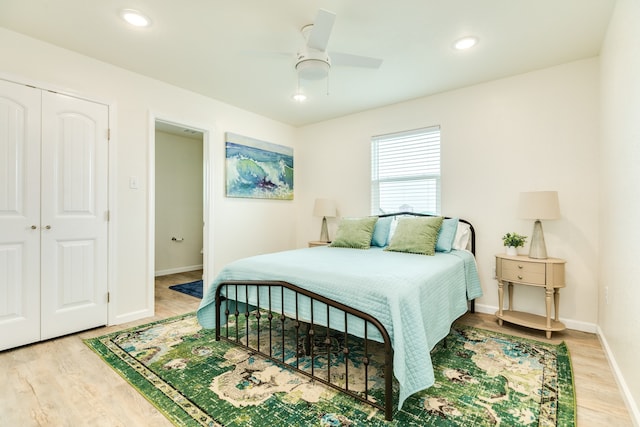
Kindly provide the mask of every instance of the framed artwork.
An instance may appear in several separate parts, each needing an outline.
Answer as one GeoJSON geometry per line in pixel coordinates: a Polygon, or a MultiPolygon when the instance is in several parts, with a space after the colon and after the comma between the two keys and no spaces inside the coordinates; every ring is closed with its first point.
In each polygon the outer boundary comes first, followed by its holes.
{"type": "Polygon", "coordinates": [[[227,132],[225,141],[226,185],[226,197],[274,199],[283,200],[293,200],[294,178],[293,148],[263,141],[227,132]]]}

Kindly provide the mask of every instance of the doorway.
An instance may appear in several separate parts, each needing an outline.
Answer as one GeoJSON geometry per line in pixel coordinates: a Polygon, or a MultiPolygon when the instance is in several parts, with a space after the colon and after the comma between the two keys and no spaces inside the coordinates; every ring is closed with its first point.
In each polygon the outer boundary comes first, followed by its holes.
{"type": "Polygon", "coordinates": [[[209,131],[200,127],[175,122],[155,117],[153,121],[153,138],[150,156],[150,183],[150,224],[149,235],[153,238],[150,247],[150,286],[153,294],[154,277],[203,269],[203,279],[206,284],[209,269],[208,256],[208,219],[210,205],[209,186],[206,178],[209,174],[208,141],[209,131]]]}

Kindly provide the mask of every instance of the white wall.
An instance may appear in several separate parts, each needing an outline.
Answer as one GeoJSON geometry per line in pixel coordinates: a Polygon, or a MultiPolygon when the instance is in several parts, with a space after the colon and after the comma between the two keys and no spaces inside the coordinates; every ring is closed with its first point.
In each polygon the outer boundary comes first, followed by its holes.
{"type": "Polygon", "coordinates": [[[202,252],[203,244],[203,141],[201,137],[197,139],[156,131],[155,138],[155,276],[202,269],[203,259],[202,252]]]}
{"type": "MultiPolygon", "coordinates": [[[[570,327],[594,331],[597,318],[598,207],[598,142],[599,136],[598,59],[590,59],[398,104],[301,128],[297,131],[298,147],[298,246],[304,246],[307,240],[317,240],[321,220],[312,216],[313,202],[317,196],[336,199],[341,216],[369,215],[370,193],[370,136],[434,125],[442,125],[442,214],[462,217],[472,221],[477,231],[477,257],[484,295],[478,302],[481,310],[493,312],[497,307],[497,284],[493,278],[494,254],[503,252],[501,236],[510,231],[531,236],[533,223],[515,218],[518,192],[534,190],[558,190],[562,219],[543,223],[549,256],[566,258],[567,287],[561,291],[560,314],[570,327]]],[[[515,308],[544,314],[544,292],[540,289],[519,286],[515,291],[515,308]]],[[[330,232],[335,232],[337,218],[330,221],[330,232]]]]}
{"type": "MultiPolygon", "coordinates": [[[[640,393],[640,372],[634,363],[640,350],[636,337],[640,324],[635,305],[640,299],[638,249],[633,243],[639,231],[640,203],[636,185],[640,178],[640,123],[637,119],[640,108],[640,58],[638,53],[640,8],[637,0],[618,0],[602,55],[602,144],[599,140],[598,59],[581,61],[424,98],[297,129],[181,89],[0,28],[0,73],[111,103],[116,108],[112,125],[115,159],[112,195],[112,224],[115,234],[110,285],[114,300],[111,319],[112,324],[152,314],[149,295],[152,272],[147,262],[151,251],[148,223],[152,210],[148,178],[152,169],[149,117],[155,114],[182,123],[198,123],[209,133],[211,172],[208,182],[212,189],[212,276],[228,262],[244,256],[302,246],[319,236],[320,219],[311,216],[315,197],[336,198],[341,216],[369,214],[369,143],[373,135],[438,124],[442,126],[443,214],[471,219],[478,231],[478,263],[485,295],[478,305],[492,311],[498,303],[493,275],[494,254],[502,251],[500,238],[507,230],[531,235],[532,223],[516,219],[515,208],[518,192],[530,190],[559,190],[562,219],[544,223],[548,254],[567,259],[567,288],[562,291],[561,316],[571,327],[589,330],[597,321],[631,393],[636,417],[640,393]],[[224,198],[224,134],[229,131],[296,148],[296,202],[234,199],[224,198]],[[141,188],[132,191],[129,186],[129,176],[139,176],[141,188]],[[609,291],[609,304],[604,298],[605,286],[609,291]]],[[[542,313],[542,294],[530,289],[516,289],[516,308],[542,313]]],[[[336,220],[330,220],[330,231],[335,232],[336,220]]]]}
{"type": "Polygon", "coordinates": [[[623,385],[636,425],[640,425],[640,370],[637,365],[640,352],[640,313],[638,306],[640,299],[640,248],[637,243],[640,232],[640,116],[640,45],[640,2],[636,0],[619,0],[612,17],[601,55],[602,127],[602,139],[600,149],[601,184],[600,201],[601,210],[600,227],[601,231],[599,293],[600,297],[598,322],[604,342],[615,359],[614,369],[625,379],[623,385]]]}
{"type": "Polygon", "coordinates": [[[280,250],[294,246],[295,202],[228,199],[224,197],[224,133],[228,131],[284,145],[293,145],[293,129],[289,126],[196,94],[0,28],[0,71],[4,76],[11,75],[89,97],[111,102],[115,110],[111,144],[116,144],[115,174],[113,178],[111,227],[115,227],[114,258],[110,260],[113,276],[109,279],[113,302],[110,311],[110,323],[117,323],[151,315],[153,301],[152,294],[153,270],[148,261],[152,252],[149,222],[153,199],[149,195],[149,172],[153,163],[149,143],[152,138],[149,122],[151,116],[156,114],[179,123],[198,123],[209,132],[212,163],[209,183],[213,191],[212,255],[214,273],[232,260],[256,253],[280,250]],[[139,176],[139,190],[129,189],[129,176],[139,176]]]}

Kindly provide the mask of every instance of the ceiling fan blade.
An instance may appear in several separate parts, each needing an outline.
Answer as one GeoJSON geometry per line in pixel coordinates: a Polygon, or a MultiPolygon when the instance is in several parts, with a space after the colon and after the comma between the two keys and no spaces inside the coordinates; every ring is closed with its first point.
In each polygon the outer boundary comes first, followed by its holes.
{"type": "Polygon", "coordinates": [[[329,54],[331,61],[333,65],[346,66],[360,67],[365,68],[371,68],[376,69],[380,67],[383,61],[382,59],[375,58],[351,54],[338,52],[330,52],[329,54]]]}
{"type": "Polygon", "coordinates": [[[336,16],[334,13],[322,9],[319,10],[308,38],[307,45],[312,48],[324,51],[326,50],[336,16]]]}

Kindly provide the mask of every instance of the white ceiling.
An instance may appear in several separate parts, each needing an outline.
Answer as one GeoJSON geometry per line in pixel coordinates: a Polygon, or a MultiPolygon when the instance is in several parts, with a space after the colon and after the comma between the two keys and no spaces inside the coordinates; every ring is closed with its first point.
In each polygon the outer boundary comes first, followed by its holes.
{"type": "Polygon", "coordinates": [[[169,83],[295,126],[299,126],[482,82],[598,55],[615,0],[322,0],[244,0],[232,1],[210,0],[0,0],[0,26],[169,83]],[[385,60],[379,70],[333,66],[327,82],[301,82],[309,100],[299,105],[291,99],[297,84],[294,63],[295,53],[305,44],[299,28],[313,22],[319,7],[334,12],[337,16],[329,44],[329,50],[380,58],[385,60]],[[152,19],[152,25],[144,29],[133,28],[120,19],[119,12],[123,8],[139,9],[152,19]],[[455,51],[452,46],[455,39],[472,34],[481,40],[476,47],[467,51],[455,51]]]}

